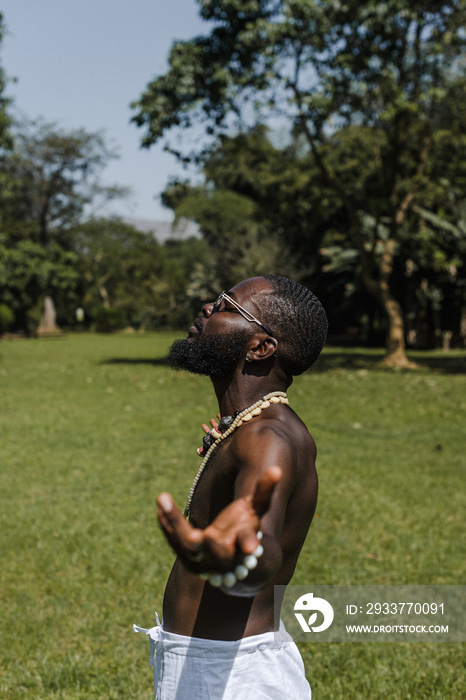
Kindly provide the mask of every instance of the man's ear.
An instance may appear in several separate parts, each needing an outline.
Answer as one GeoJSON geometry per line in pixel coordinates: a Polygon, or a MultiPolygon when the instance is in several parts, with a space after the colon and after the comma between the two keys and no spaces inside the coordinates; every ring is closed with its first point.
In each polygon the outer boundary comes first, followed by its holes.
{"type": "Polygon", "coordinates": [[[246,361],[251,362],[265,360],[275,355],[278,347],[278,341],[274,338],[270,336],[262,334],[257,334],[251,339],[246,357],[246,361]]]}

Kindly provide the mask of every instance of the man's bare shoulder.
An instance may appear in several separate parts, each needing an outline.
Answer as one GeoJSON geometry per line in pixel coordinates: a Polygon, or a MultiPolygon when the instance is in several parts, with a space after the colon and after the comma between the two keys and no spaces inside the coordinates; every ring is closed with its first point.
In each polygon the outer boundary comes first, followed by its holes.
{"type": "Polygon", "coordinates": [[[227,458],[232,469],[236,472],[235,497],[252,492],[257,481],[268,468],[278,466],[282,472],[282,476],[275,490],[273,502],[265,519],[271,532],[280,533],[283,548],[287,552],[296,551],[302,544],[314,512],[317,499],[318,482],[315,465],[316,449],[314,441],[303,422],[290,408],[260,418],[239,429],[232,437],[227,458]]]}
{"type": "Polygon", "coordinates": [[[277,412],[277,415],[266,414],[244,426],[232,436],[231,449],[231,455],[237,463],[239,468],[243,465],[249,465],[252,460],[259,469],[264,469],[273,464],[284,466],[289,469],[299,468],[303,464],[315,464],[316,448],[314,440],[302,420],[291,410],[277,412]]]}

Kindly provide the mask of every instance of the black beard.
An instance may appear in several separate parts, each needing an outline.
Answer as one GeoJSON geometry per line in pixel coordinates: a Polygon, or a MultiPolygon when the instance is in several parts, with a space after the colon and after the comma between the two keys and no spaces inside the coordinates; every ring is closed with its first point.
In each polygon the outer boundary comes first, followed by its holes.
{"type": "Polygon", "coordinates": [[[172,368],[186,370],[193,373],[218,378],[226,377],[232,374],[241,356],[245,345],[251,334],[246,330],[239,330],[233,332],[206,337],[201,334],[192,338],[175,341],[170,348],[167,357],[167,361],[172,368]]]}

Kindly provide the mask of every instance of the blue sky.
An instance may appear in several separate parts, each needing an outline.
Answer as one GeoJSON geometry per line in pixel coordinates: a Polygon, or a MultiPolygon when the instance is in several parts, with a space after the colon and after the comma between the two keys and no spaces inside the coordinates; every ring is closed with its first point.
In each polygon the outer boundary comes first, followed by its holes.
{"type": "Polygon", "coordinates": [[[158,198],[170,176],[181,173],[181,167],[157,145],[144,151],[139,146],[142,130],[129,122],[132,115],[129,104],[139,97],[149,80],[166,70],[169,50],[174,39],[187,39],[208,31],[208,24],[199,20],[196,0],[1,0],[0,7],[8,32],[0,48],[0,61],[8,77],[18,81],[8,85],[7,94],[13,98],[13,114],[33,119],[40,116],[66,129],[83,128],[89,131],[105,130],[108,140],[119,147],[121,158],[109,164],[103,178],[106,184],[118,184],[130,187],[134,195],[126,202],[112,203],[110,213],[148,219],[172,220],[171,211],[163,208],[158,198]]]}

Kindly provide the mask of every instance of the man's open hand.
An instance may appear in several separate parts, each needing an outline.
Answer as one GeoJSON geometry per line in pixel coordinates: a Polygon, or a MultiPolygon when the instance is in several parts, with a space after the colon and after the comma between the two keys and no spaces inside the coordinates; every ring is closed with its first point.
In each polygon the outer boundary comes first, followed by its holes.
{"type": "Polygon", "coordinates": [[[169,543],[188,568],[197,573],[229,570],[242,556],[253,553],[259,543],[257,533],[260,528],[260,520],[269,508],[274,489],[282,476],[282,471],[277,465],[267,469],[261,476],[257,484],[253,495],[241,497],[235,500],[223,510],[219,514],[206,529],[194,528],[181,513],[170,494],[164,492],[158,496],[157,501],[159,522],[169,543]]]}

